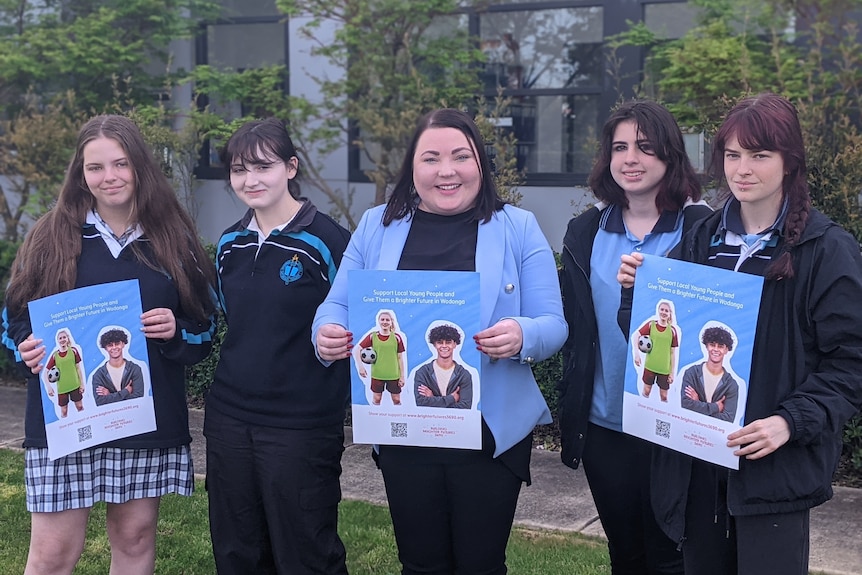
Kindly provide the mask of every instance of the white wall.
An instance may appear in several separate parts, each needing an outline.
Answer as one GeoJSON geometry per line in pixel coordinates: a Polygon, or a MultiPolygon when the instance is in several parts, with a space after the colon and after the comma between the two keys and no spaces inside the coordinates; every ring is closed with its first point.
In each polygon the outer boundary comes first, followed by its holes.
{"type": "MultiPolygon", "coordinates": [[[[20,178],[15,181],[4,175],[0,175],[0,186],[4,192],[5,198],[9,205],[9,209],[13,212],[19,208],[21,197],[16,193],[11,193],[15,188],[16,184],[20,184],[20,178]]],[[[35,220],[25,213],[21,218],[19,225],[22,226],[20,231],[24,231],[29,229],[35,220]]],[[[5,224],[0,220],[0,233],[5,233],[5,224]]],[[[23,238],[23,232],[20,237],[23,238]]]]}
{"type": "Polygon", "coordinates": [[[241,218],[247,208],[236,196],[230,188],[225,180],[199,180],[194,193],[196,206],[196,220],[199,234],[205,242],[216,243],[225,229],[241,218]]]}
{"type": "Polygon", "coordinates": [[[523,187],[519,190],[523,196],[519,207],[532,211],[535,215],[544,234],[552,248],[557,252],[561,251],[563,238],[569,220],[589,207],[596,201],[588,189],[581,187],[523,187]]]}

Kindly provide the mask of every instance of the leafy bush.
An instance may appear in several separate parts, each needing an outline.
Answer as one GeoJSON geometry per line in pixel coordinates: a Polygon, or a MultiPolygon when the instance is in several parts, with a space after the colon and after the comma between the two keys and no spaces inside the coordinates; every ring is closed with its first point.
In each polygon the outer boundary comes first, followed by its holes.
{"type": "Polygon", "coordinates": [[[857,414],[857,416],[849,421],[845,427],[844,432],[844,453],[847,457],[850,466],[854,471],[862,473],[862,414],[857,414]]]}
{"type": "Polygon", "coordinates": [[[533,366],[533,372],[538,385],[551,411],[552,416],[556,419],[557,415],[558,402],[557,391],[557,383],[562,377],[563,366],[562,365],[562,353],[558,352],[549,358],[533,366]]]}
{"type": "Polygon", "coordinates": [[[186,372],[187,386],[187,394],[190,404],[194,406],[201,406],[205,395],[214,378],[215,370],[218,363],[219,357],[220,346],[226,332],[227,327],[220,313],[216,317],[217,325],[216,332],[214,336],[212,350],[209,356],[201,362],[187,368],[186,372]]]}
{"type": "MultiPolygon", "coordinates": [[[[11,267],[18,249],[20,242],[4,240],[0,239],[0,301],[5,301],[5,289],[9,281],[11,273],[11,267]]],[[[4,352],[0,352],[0,376],[7,377],[17,376],[14,365],[9,355],[4,352]]]]}
{"type": "MultiPolygon", "coordinates": [[[[220,346],[227,329],[226,323],[223,319],[220,312],[217,312],[215,320],[217,324],[216,331],[213,338],[213,344],[211,353],[205,360],[186,369],[187,389],[187,395],[191,404],[201,406],[206,392],[213,380],[216,367],[218,363],[220,346]]],[[[213,244],[205,244],[205,248],[214,263],[215,261],[217,246],[213,244]]]]}

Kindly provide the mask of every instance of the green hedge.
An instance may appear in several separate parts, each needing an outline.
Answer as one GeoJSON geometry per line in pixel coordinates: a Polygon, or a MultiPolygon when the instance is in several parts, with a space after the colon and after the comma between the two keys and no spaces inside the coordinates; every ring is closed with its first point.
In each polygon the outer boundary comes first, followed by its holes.
{"type": "MultiPolygon", "coordinates": [[[[18,249],[20,242],[13,242],[6,240],[0,240],[0,301],[5,301],[5,290],[10,278],[11,272],[11,267],[18,249]]],[[[7,378],[18,377],[19,374],[11,359],[10,354],[3,351],[0,354],[0,376],[7,378]]]]}

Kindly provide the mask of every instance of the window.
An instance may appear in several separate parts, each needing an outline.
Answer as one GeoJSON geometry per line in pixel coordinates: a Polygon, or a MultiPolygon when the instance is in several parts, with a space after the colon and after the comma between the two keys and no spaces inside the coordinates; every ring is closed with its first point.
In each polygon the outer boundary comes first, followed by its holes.
{"type": "MultiPolygon", "coordinates": [[[[514,134],[518,141],[516,152],[519,167],[526,170],[527,185],[571,186],[585,183],[594,160],[596,145],[602,123],[621,96],[632,97],[631,88],[637,81],[643,55],[635,48],[627,52],[619,83],[609,73],[605,49],[608,37],[627,29],[627,21],[643,20],[646,0],[491,0],[478,7],[465,7],[457,25],[449,21],[445,27],[468,29],[486,58],[481,70],[482,95],[492,101],[500,88],[512,102],[508,117],[500,118],[499,125],[514,134]]],[[[367,181],[361,169],[369,167],[367,159],[358,150],[350,150],[350,180],[367,181]]]]}
{"type": "Polygon", "coordinates": [[[529,184],[558,180],[571,184],[571,174],[588,172],[593,160],[593,150],[599,118],[599,104],[604,73],[603,26],[604,9],[600,6],[542,8],[528,3],[498,5],[488,11],[473,15],[477,19],[480,46],[486,58],[483,70],[483,81],[486,97],[493,98],[500,86],[512,100],[510,128],[518,140],[517,155],[519,169],[526,169],[529,184]]]}
{"type": "Polygon", "coordinates": [[[484,75],[487,87],[496,90],[497,85],[511,89],[556,89],[600,85],[603,70],[602,49],[602,7],[591,7],[490,13],[480,17],[480,43],[486,58],[484,75]]]}
{"type": "MultiPolygon", "coordinates": [[[[221,18],[214,22],[203,23],[195,44],[197,65],[209,65],[219,69],[242,71],[247,69],[273,65],[288,65],[288,28],[286,17],[277,10],[274,0],[222,0],[221,18]]],[[[201,165],[196,172],[199,178],[222,178],[218,154],[219,143],[207,141],[202,151],[201,165]]],[[[208,105],[212,111],[227,119],[238,118],[250,112],[241,102],[235,101],[226,103],[213,101],[203,98],[199,105],[208,105]]]]}
{"type": "Polygon", "coordinates": [[[700,9],[685,2],[669,2],[665,3],[652,3],[644,5],[644,23],[648,29],[663,39],[678,39],[696,25],[700,9]]]}

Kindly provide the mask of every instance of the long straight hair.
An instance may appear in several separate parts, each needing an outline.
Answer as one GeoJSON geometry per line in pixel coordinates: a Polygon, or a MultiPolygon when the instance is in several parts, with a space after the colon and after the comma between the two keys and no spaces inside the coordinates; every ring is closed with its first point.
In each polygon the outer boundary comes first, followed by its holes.
{"type": "Polygon", "coordinates": [[[76,285],[77,263],[82,247],[82,229],[88,213],[97,204],[84,179],[83,154],[86,145],[99,138],[108,138],[118,143],[126,154],[135,175],[135,187],[131,220],[141,225],[153,250],[155,261],[149,261],[133,242],[130,247],[142,263],[170,275],[178,290],[183,311],[202,322],[215,310],[210,291],[215,285],[214,267],[197,237],[194,223],[180,204],[173,189],[159,167],[136,125],[126,117],[115,115],[104,115],[92,118],[80,129],[74,154],[70,163],[55,206],[36,222],[21,246],[12,267],[11,280],[6,293],[7,305],[12,313],[22,313],[28,301],[72,289],[76,285]]]}

